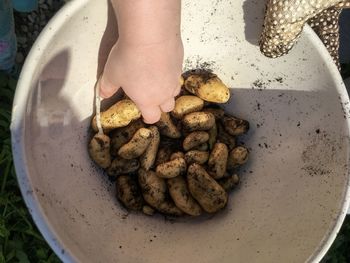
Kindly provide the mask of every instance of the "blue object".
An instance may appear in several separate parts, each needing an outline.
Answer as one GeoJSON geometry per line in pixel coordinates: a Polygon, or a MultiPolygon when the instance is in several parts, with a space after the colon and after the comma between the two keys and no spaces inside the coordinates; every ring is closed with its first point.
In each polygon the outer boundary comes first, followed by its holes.
{"type": "Polygon", "coordinates": [[[12,0],[13,6],[13,7],[16,11],[23,12],[30,12],[37,9],[38,5],[38,1],[36,0],[12,0]]]}
{"type": "Polygon", "coordinates": [[[10,0],[0,0],[0,70],[6,71],[10,71],[13,66],[15,62],[16,53],[17,49],[15,32],[14,27],[14,21],[12,4],[10,0]]]}

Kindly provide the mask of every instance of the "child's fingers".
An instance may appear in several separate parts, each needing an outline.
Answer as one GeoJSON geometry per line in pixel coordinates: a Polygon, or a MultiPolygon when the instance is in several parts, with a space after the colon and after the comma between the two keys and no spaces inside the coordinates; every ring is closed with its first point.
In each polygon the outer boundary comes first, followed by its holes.
{"type": "Polygon", "coordinates": [[[169,99],[162,104],[161,103],[160,107],[163,112],[169,112],[173,110],[175,106],[175,100],[173,97],[169,99]]]}
{"type": "Polygon", "coordinates": [[[113,85],[108,79],[105,75],[106,74],[103,74],[99,81],[100,89],[100,96],[103,98],[108,98],[115,94],[120,87],[120,85],[113,85]]]}
{"type": "Polygon", "coordinates": [[[158,121],[160,121],[159,120],[161,116],[161,108],[160,110],[159,106],[149,106],[137,105],[141,112],[145,123],[152,124],[158,121]]]}

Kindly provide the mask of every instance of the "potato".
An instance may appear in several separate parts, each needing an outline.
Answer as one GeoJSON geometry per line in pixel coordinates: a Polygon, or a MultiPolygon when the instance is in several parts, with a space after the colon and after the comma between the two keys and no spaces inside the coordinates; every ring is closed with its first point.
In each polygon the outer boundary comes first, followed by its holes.
{"type": "Polygon", "coordinates": [[[210,154],[209,158],[208,163],[210,174],[214,179],[218,179],[222,178],[225,174],[227,165],[228,151],[228,149],[226,145],[222,143],[216,143],[213,148],[213,149],[210,154]]]}
{"type": "Polygon", "coordinates": [[[198,146],[193,148],[192,150],[204,151],[208,151],[209,149],[208,143],[204,143],[198,146]]]}
{"type": "Polygon", "coordinates": [[[223,118],[225,114],[225,111],[221,108],[208,107],[201,110],[204,112],[208,112],[213,114],[216,120],[219,120],[223,118]]]}
{"type": "Polygon", "coordinates": [[[207,162],[209,158],[209,153],[206,151],[190,150],[192,151],[188,151],[185,155],[185,159],[187,164],[197,163],[199,164],[203,164],[207,162]]]}
{"type": "Polygon", "coordinates": [[[190,75],[185,79],[184,86],[188,91],[202,99],[209,102],[221,103],[225,103],[229,100],[230,96],[230,92],[228,87],[214,74],[209,72],[202,72],[196,73],[190,75]]]}
{"type": "Polygon", "coordinates": [[[231,150],[236,146],[236,138],[227,133],[221,123],[218,122],[217,125],[217,142],[225,143],[228,147],[230,151],[231,150]]]}
{"type": "Polygon", "coordinates": [[[159,177],[164,178],[172,178],[180,175],[186,172],[187,166],[185,160],[182,158],[177,158],[170,161],[160,164],[156,167],[156,172],[159,177]]]}
{"type": "Polygon", "coordinates": [[[158,165],[166,162],[170,160],[171,153],[171,149],[170,148],[166,148],[162,147],[164,148],[159,148],[156,158],[155,165],[158,166],[158,165]]]}
{"type": "Polygon", "coordinates": [[[201,131],[196,131],[191,133],[187,136],[186,137],[183,142],[183,149],[186,151],[188,151],[202,144],[207,142],[209,139],[209,135],[207,132],[201,131]]]}
{"type": "Polygon", "coordinates": [[[217,181],[222,187],[227,192],[232,190],[233,189],[238,185],[240,180],[237,174],[234,174],[227,177],[223,177],[223,178],[217,181]]]}
{"type": "Polygon", "coordinates": [[[237,147],[236,147],[229,152],[227,165],[227,169],[232,169],[247,162],[248,158],[249,152],[247,148],[243,146],[239,146],[237,147]]]}
{"type": "Polygon", "coordinates": [[[233,136],[241,135],[242,134],[246,133],[249,129],[249,122],[245,120],[241,119],[231,116],[225,116],[222,120],[224,128],[225,128],[226,132],[233,136]]]}
{"type": "Polygon", "coordinates": [[[165,113],[163,112],[159,121],[156,123],[155,124],[159,129],[160,134],[172,138],[179,138],[181,137],[181,133],[173,122],[169,114],[170,113],[165,113]]]}
{"type": "Polygon", "coordinates": [[[122,175],[117,178],[116,183],[116,187],[117,197],[122,203],[126,208],[133,210],[141,210],[142,208],[143,202],[140,190],[136,181],[132,179],[132,177],[128,175],[122,175]]]}
{"type": "Polygon", "coordinates": [[[115,155],[116,155],[120,147],[130,141],[133,136],[136,132],[136,131],[145,126],[141,119],[138,119],[138,120],[131,122],[128,126],[116,129],[111,134],[111,153],[115,155]]]}
{"type": "Polygon", "coordinates": [[[151,207],[147,205],[144,205],[142,208],[142,212],[147,215],[152,216],[155,212],[155,210],[151,207]]]}
{"type": "Polygon", "coordinates": [[[170,159],[171,160],[173,160],[179,158],[185,158],[185,154],[183,152],[177,151],[179,152],[175,152],[171,154],[170,159]]]}
{"type": "Polygon", "coordinates": [[[107,168],[111,165],[110,144],[110,138],[106,135],[97,133],[91,140],[88,148],[90,156],[97,165],[103,168],[107,168]]]}
{"type": "Polygon", "coordinates": [[[140,165],[138,160],[137,159],[133,159],[129,160],[118,157],[112,161],[112,162],[110,167],[108,168],[107,173],[111,176],[120,176],[118,175],[133,173],[137,171],[140,165]]]}
{"type": "Polygon", "coordinates": [[[152,131],[146,128],[140,128],[134,135],[130,141],[126,144],[121,147],[118,151],[118,155],[125,159],[134,159],[139,157],[145,152],[151,141],[152,137],[152,131]]]}
{"type": "Polygon", "coordinates": [[[165,194],[167,189],[165,180],[162,178],[158,177],[156,173],[155,172],[151,170],[147,171],[141,168],[138,172],[138,180],[144,200],[151,206],[157,209],[158,206],[165,201],[165,194]]]}
{"type": "Polygon", "coordinates": [[[172,114],[175,118],[180,119],[185,115],[192,112],[201,111],[204,105],[204,101],[196,96],[188,95],[186,96],[181,96],[176,99],[175,104],[174,111],[173,109],[172,114]]]}
{"type": "MultiPolygon", "coordinates": [[[[101,112],[101,125],[104,130],[111,130],[113,129],[127,126],[130,122],[137,119],[141,117],[141,113],[137,107],[135,103],[128,99],[123,100],[119,101],[110,107],[110,108],[103,112],[101,112]]],[[[98,131],[96,120],[96,115],[92,121],[92,127],[94,131],[98,131]]]]}
{"type": "Polygon", "coordinates": [[[176,206],[181,210],[187,214],[191,215],[192,216],[198,216],[201,214],[202,210],[200,206],[198,204],[193,198],[189,192],[186,180],[181,176],[177,176],[177,177],[167,180],[167,183],[169,190],[170,195],[176,206]]]}
{"type": "Polygon", "coordinates": [[[148,171],[154,164],[156,160],[158,150],[160,139],[160,137],[158,129],[156,126],[151,126],[148,128],[152,133],[151,140],[145,152],[141,155],[140,159],[141,167],[146,170],[148,171]]]}
{"type": "Polygon", "coordinates": [[[210,213],[214,213],[225,207],[227,203],[228,199],[227,193],[225,191],[205,170],[201,165],[194,163],[189,166],[187,176],[187,181],[189,190],[192,196],[197,200],[200,205],[206,212],[210,213]]]}
{"type": "Polygon", "coordinates": [[[215,143],[216,143],[217,139],[217,126],[215,122],[213,126],[208,132],[209,136],[208,144],[210,151],[213,148],[215,143]]]}
{"type": "Polygon", "coordinates": [[[180,216],[184,213],[171,201],[165,200],[167,201],[162,202],[158,207],[157,210],[161,212],[162,213],[173,216],[180,216]]]}
{"type": "Polygon", "coordinates": [[[213,114],[206,112],[194,112],[189,114],[185,115],[182,121],[183,125],[183,128],[188,131],[203,131],[211,129],[214,126],[215,122],[215,118],[213,114]]]}

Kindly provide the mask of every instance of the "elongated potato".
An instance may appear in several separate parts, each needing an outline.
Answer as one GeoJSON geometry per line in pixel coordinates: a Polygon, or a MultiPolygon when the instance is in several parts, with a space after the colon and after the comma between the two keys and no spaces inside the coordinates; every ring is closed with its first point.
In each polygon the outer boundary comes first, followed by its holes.
{"type": "MultiPolygon", "coordinates": [[[[141,117],[141,113],[137,107],[135,103],[128,99],[123,100],[119,101],[110,107],[110,108],[103,112],[101,112],[101,125],[104,130],[111,130],[113,129],[127,126],[130,122],[137,119],[141,117]]],[[[96,115],[92,121],[92,127],[94,131],[98,131],[96,120],[96,115]]]]}
{"type": "Polygon", "coordinates": [[[184,213],[172,202],[173,201],[167,200],[163,202],[157,207],[157,210],[161,212],[162,213],[173,216],[180,216],[184,213]]]}
{"type": "Polygon", "coordinates": [[[210,156],[208,162],[210,174],[214,179],[218,179],[222,178],[225,174],[227,165],[228,151],[228,149],[226,145],[222,143],[216,143],[213,148],[213,149],[210,154],[210,156]]]}
{"type": "Polygon", "coordinates": [[[186,162],[188,165],[193,163],[204,164],[208,161],[209,157],[209,153],[206,151],[190,150],[185,154],[185,158],[186,162]]]}
{"type": "Polygon", "coordinates": [[[245,120],[241,119],[231,116],[225,116],[222,120],[224,128],[225,128],[226,132],[233,136],[241,135],[242,134],[247,133],[247,132],[249,129],[249,122],[245,120]]]}
{"type": "Polygon", "coordinates": [[[103,168],[107,168],[111,165],[110,144],[110,139],[107,135],[101,134],[95,134],[91,141],[88,148],[90,156],[94,161],[97,165],[103,168]]]}
{"type": "Polygon", "coordinates": [[[204,101],[196,96],[188,95],[186,96],[181,96],[176,99],[175,104],[174,111],[173,109],[172,114],[175,118],[180,119],[185,115],[190,113],[192,112],[201,111],[204,105],[204,101]]]}
{"type": "Polygon", "coordinates": [[[213,126],[208,132],[209,136],[208,145],[210,150],[213,149],[215,142],[216,144],[217,138],[217,126],[215,122],[213,126]]]}
{"type": "Polygon", "coordinates": [[[161,147],[163,148],[159,148],[158,152],[156,157],[155,166],[159,166],[158,165],[166,162],[170,160],[171,153],[171,149],[167,147],[161,147]]]}
{"type": "Polygon", "coordinates": [[[247,162],[248,158],[249,152],[247,148],[243,146],[240,146],[236,147],[229,152],[227,165],[227,169],[232,169],[243,164],[247,162]]]}
{"type": "Polygon", "coordinates": [[[167,113],[163,112],[159,121],[156,123],[155,124],[159,129],[160,134],[172,138],[179,138],[181,137],[181,133],[173,122],[171,118],[169,113],[167,113]]]}
{"type": "Polygon", "coordinates": [[[201,214],[202,210],[201,208],[191,195],[188,189],[186,180],[181,176],[177,176],[177,177],[167,180],[167,183],[169,190],[170,195],[176,206],[181,210],[187,214],[188,214],[192,216],[198,216],[201,214]]]}
{"type": "Polygon", "coordinates": [[[207,142],[209,139],[209,135],[207,132],[201,131],[196,131],[191,133],[187,136],[186,137],[183,142],[183,149],[186,151],[188,151],[202,144],[207,142]]]}
{"type": "Polygon", "coordinates": [[[231,150],[236,146],[236,138],[233,136],[232,136],[226,132],[223,126],[220,122],[217,122],[217,142],[225,143],[228,147],[230,151],[231,150]]]}
{"type": "Polygon", "coordinates": [[[225,191],[205,170],[201,165],[194,163],[189,166],[187,176],[187,181],[189,190],[193,197],[197,200],[200,205],[206,212],[210,213],[214,213],[225,207],[227,203],[228,199],[227,193],[225,191]]]}
{"type": "Polygon", "coordinates": [[[214,74],[209,72],[203,72],[199,73],[195,73],[190,75],[185,79],[184,86],[188,91],[202,99],[209,102],[221,103],[225,103],[229,100],[230,96],[230,92],[228,87],[214,74]]]}
{"type": "Polygon", "coordinates": [[[118,175],[133,173],[137,171],[140,165],[138,160],[137,159],[133,159],[129,160],[118,157],[114,159],[111,164],[107,171],[107,173],[111,176],[120,176],[118,175]]]}
{"type": "Polygon", "coordinates": [[[217,181],[222,187],[227,192],[232,190],[238,185],[240,180],[237,174],[234,174],[227,177],[223,177],[223,178],[217,181]]]}
{"type": "Polygon", "coordinates": [[[186,166],[186,161],[182,158],[177,158],[170,161],[160,164],[156,167],[156,172],[159,177],[164,178],[172,178],[180,175],[186,172],[187,164],[186,166]]]}
{"type": "Polygon", "coordinates": [[[152,131],[146,128],[140,128],[134,135],[130,141],[126,144],[121,147],[118,151],[118,155],[125,159],[134,159],[139,157],[145,152],[151,141],[152,137],[152,131]]]}
{"type": "Polygon", "coordinates": [[[141,210],[143,205],[143,202],[140,190],[137,183],[131,176],[127,175],[120,175],[116,180],[116,187],[117,197],[122,203],[126,208],[133,210],[141,210]]]}
{"type": "Polygon", "coordinates": [[[133,136],[136,132],[136,131],[145,126],[141,119],[138,119],[138,120],[131,122],[128,126],[116,129],[117,130],[112,131],[111,135],[111,153],[112,155],[116,155],[120,147],[130,141],[133,136]]]}
{"type": "Polygon", "coordinates": [[[177,152],[175,152],[171,154],[170,159],[171,160],[173,160],[179,158],[185,158],[185,154],[183,152],[179,151],[177,152]]]}
{"type": "Polygon", "coordinates": [[[155,208],[159,207],[159,205],[165,201],[165,195],[167,188],[166,183],[164,179],[157,176],[155,172],[151,170],[147,171],[141,168],[138,172],[138,180],[144,200],[151,206],[155,208]]]}
{"type": "Polygon", "coordinates": [[[157,154],[160,141],[160,135],[157,127],[156,126],[152,126],[148,128],[152,133],[151,140],[147,148],[140,158],[141,167],[145,169],[145,170],[149,170],[154,164],[156,159],[157,154]]]}
{"type": "Polygon", "coordinates": [[[183,128],[187,131],[205,131],[210,129],[214,126],[215,122],[215,118],[214,115],[208,112],[194,112],[189,114],[185,115],[182,121],[183,125],[183,128]]]}
{"type": "Polygon", "coordinates": [[[208,107],[201,110],[204,112],[208,112],[213,114],[216,120],[219,120],[223,118],[225,114],[225,111],[221,108],[208,107]]]}

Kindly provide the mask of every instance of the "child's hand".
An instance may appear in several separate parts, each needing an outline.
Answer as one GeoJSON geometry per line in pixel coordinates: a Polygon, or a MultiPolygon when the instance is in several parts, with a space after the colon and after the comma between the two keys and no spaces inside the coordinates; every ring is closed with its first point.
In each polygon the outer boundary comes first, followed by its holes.
{"type": "Polygon", "coordinates": [[[116,44],[113,48],[109,56],[101,81],[101,96],[105,98],[109,97],[115,93],[121,86],[124,91],[136,104],[141,111],[145,122],[149,123],[153,123],[159,120],[162,111],[167,112],[171,111],[174,107],[175,102],[174,97],[180,92],[180,78],[182,70],[183,52],[183,46],[180,36],[175,38],[161,43],[142,45],[129,45],[120,40],[116,44]]]}

